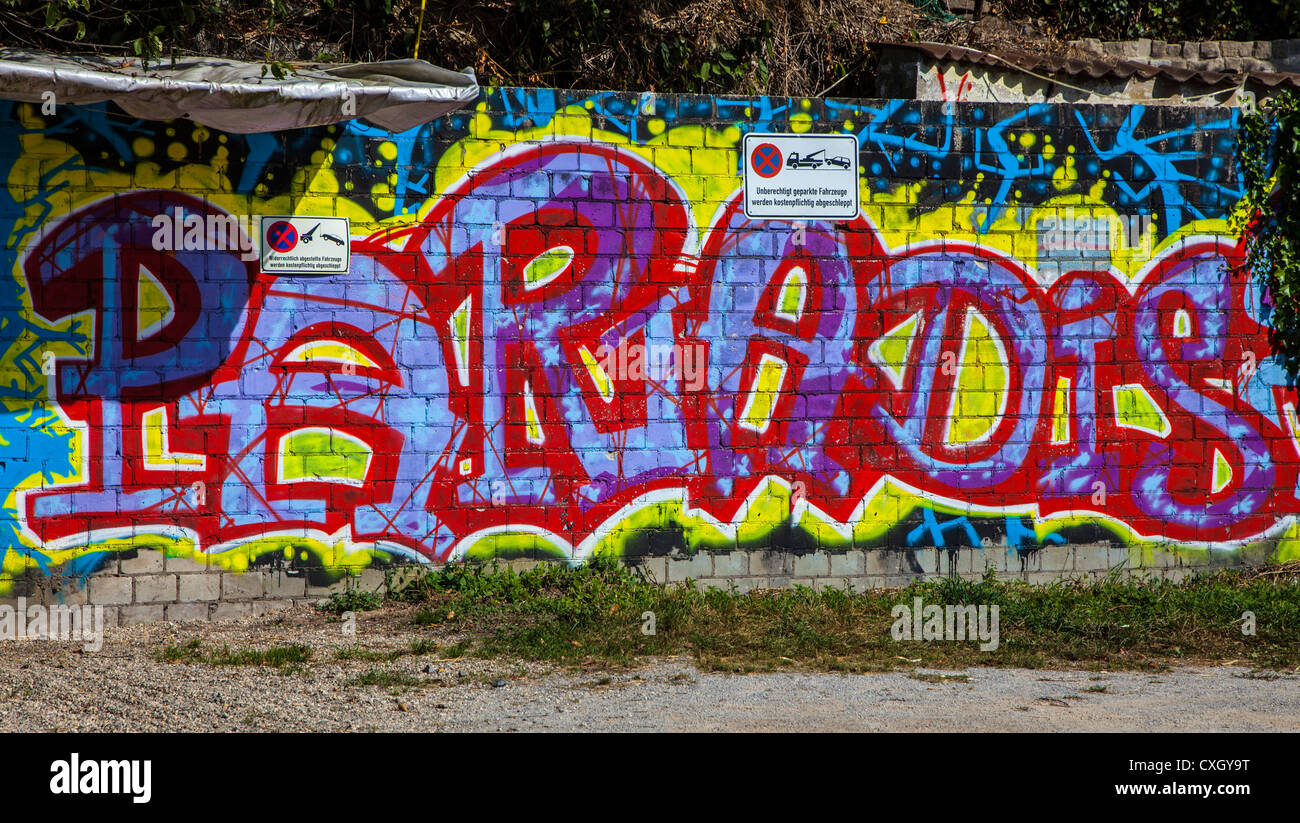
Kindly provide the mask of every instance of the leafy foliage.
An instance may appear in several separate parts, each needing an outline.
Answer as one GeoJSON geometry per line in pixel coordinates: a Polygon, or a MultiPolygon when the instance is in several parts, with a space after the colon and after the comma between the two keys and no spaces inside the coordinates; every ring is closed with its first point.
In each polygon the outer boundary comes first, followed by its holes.
{"type": "Polygon", "coordinates": [[[449,68],[472,67],[486,85],[784,96],[874,96],[877,43],[900,41],[932,41],[976,48],[1064,52],[1063,40],[1078,37],[1158,37],[1170,40],[1222,38],[1271,38],[1300,30],[1300,3],[1293,0],[1229,0],[1211,5],[1200,0],[1003,0],[985,5],[1003,19],[1000,26],[974,26],[945,12],[939,0],[640,0],[494,0],[490,4],[447,0],[0,0],[0,29],[6,45],[60,52],[96,52],[148,63],[198,54],[264,62],[267,75],[286,76],[295,62],[347,62],[410,58],[419,46],[419,56],[449,68]]]}
{"type": "Polygon", "coordinates": [[[345,591],[331,593],[329,597],[317,605],[317,609],[331,614],[340,615],[349,612],[369,611],[380,608],[383,604],[383,597],[376,592],[359,589],[350,589],[345,591]]]}
{"type": "Polygon", "coordinates": [[[1257,112],[1243,116],[1238,137],[1237,154],[1245,191],[1234,216],[1234,229],[1243,233],[1246,244],[1246,267],[1261,278],[1266,287],[1270,312],[1270,344],[1282,360],[1290,382],[1294,385],[1300,372],[1300,208],[1293,193],[1300,190],[1300,95],[1288,90],[1266,101],[1257,112]]]}
{"type": "Polygon", "coordinates": [[[874,90],[873,43],[899,39],[958,40],[963,45],[990,46],[968,28],[949,33],[941,21],[919,14],[910,0],[646,0],[637,4],[609,0],[498,0],[492,3],[467,3],[459,0],[87,0],[0,0],[0,27],[6,45],[64,53],[91,52],[151,63],[195,54],[264,62],[268,75],[285,76],[296,62],[374,61],[412,57],[419,36],[419,56],[449,68],[473,67],[481,82],[490,85],[725,94],[817,95],[834,83],[840,96],[870,96],[874,90]]]}
{"type": "Polygon", "coordinates": [[[218,12],[215,4],[185,0],[111,0],[104,2],[85,0],[0,0],[0,17],[4,22],[9,44],[62,52],[73,50],[108,50],[147,60],[160,58],[166,53],[175,54],[174,43],[185,38],[186,29],[201,26],[213,20],[218,12]]]}
{"type": "Polygon", "coordinates": [[[1171,41],[1231,39],[1235,40],[1274,39],[1300,30],[1300,5],[1292,0],[1226,0],[1211,3],[1204,0],[1006,0],[1005,11],[1014,16],[1042,16],[1064,34],[1112,39],[1155,38],[1171,41]]]}

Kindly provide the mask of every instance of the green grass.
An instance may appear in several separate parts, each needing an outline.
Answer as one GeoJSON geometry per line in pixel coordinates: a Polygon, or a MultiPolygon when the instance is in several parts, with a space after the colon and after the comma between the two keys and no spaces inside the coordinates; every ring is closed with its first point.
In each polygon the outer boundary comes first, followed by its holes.
{"type": "Polygon", "coordinates": [[[299,644],[276,646],[265,649],[243,649],[233,650],[226,644],[219,650],[205,650],[196,637],[184,644],[169,645],[155,652],[155,658],[161,662],[172,663],[204,663],[215,666],[265,666],[275,668],[299,666],[309,661],[313,653],[309,647],[299,644]]]}
{"type": "Polygon", "coordinates": [[[951,675],[939,673],[912,673],[907,676],[912,679],[929,683],[967,683],[971,680],[968,675],[960,674],[955,674],[951,675]]]}
{"type": "Polygon", "coordinates": [[[657,585],[619,564],[594,563],[577,568],[549,565],[519,573],[476,565],[451,565],[413,577],[393,592],[393,599],[418,604],[413,622],[438,634],[458,636],[457,645],[444,650],[444,656],[510,657],[573,664],[630,664],[647,656],[689,654],[708,670],[765,671],[793,668],[838,671],[873,671],[917,667],[946,668],[987,665],[1037,668],[1158,669],[1182,662],[1234,660],[1261,670],[1300,667],[1300,575],[1226,571],[1181,582],[1126,579],[1034,585],[990,577],[919,582],[904,589],[851,592],[797,588],[739,594],[714,588],[657,585]],[[982,653],[977,642],[893,641],[891,607],[911,603],[916,596],[927,605],[999,605],[1001,647],[982,653]],[[1257,635],[1242,636],[1240,620],[1244,610],[1256,613],[1257,635]],[[656,634],[642,634],[643,612],[655,613],[656,634]]]}
{"type": "Polygon", "coordinates": [[[389,662],[408,655],[415,656],[421,656],[433,653],[441,644],[429,638],[416,638],[406,648],[391,650],[375,650],[357,646],[346,647],[336,650],[334,657],[339,660],[356,660],[372,662],[389,662]]]}

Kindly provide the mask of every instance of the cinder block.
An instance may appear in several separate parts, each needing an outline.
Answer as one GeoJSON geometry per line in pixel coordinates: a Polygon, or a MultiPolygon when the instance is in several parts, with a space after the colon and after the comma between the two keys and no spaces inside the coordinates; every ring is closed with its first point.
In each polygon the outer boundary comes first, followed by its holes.
{"type": "Polygon", "coordinates": [[[638,564],[648,578],[656,582],[667,582],[667,559],[664,557],[646,557],[641,559],[638,564]]]}
{"type": "Polygon", "coordinates": [[[157,575],[143,575],[135,578],[135,603],[155,603],[176,601],[178,592],[177,575],[171,574],[159,574],[157,575]]]}
{"type": "Polygon", "coordinates": [[[794,556],[792,574],[796,577],[823,577],[830,574],[831,563],[829,553],[822,551],[794,556]]]}
{"type": "Polygon", "coordinates": [[[248,602],[223,602],[214,603],[211,608],[210,620],[215,621],[235,620],[250,617],[252,613],[252,604],[248,602]]]}
{"type": "Polygon", "coordinates": [[[155,550],[142,549],[137,552],[137,556],[132,558],[122,557],[120,566],[122,574],[150,574],[163,572],[165,568],[165,559],[163,553],[155,550]]]}
{"type": "Polygon", "coordinates": [[[1112,550],[1109,546],[1100,544],[1087,544],[1075,546],[1075,559],[1074,570],[1080,572],[1105,571],[1110,569],[1112,565],[1112,550]]]}
{"type": "Polygon", "coordinates": [[[103,628],[107,629],[112,628],[117,628],[120,624],[120,618],[119,607],[115,606],[101,606],[103,617],[103,628]]]}
{"type": "Polygon", "coordinates": [[[882,549],[873,549],[864,552],[864,573],[869,576],[878,576],[882,577],[901,574],[902,568],[902,554],[897,551],[882,549]]]}
{"type": "Polygon", "coordinates": [[[1135,571],[1124,566],[1112,568],[1110,571],[1095,571],[1088,574],[1098,582],[1101,582],[1111,578],[1122,580],[1128,579],[1134,575],[1135,571]]]}
{"type": "Polygon", "coordinates": [[[306,591],[306,597],[310,599],[316,599],[327,598],[332,594],[338,592],[344,592],[348,590],[349,584],[347,580],[343,579],[324,586],[318,586],[308,585],[306,591]]]}
{"type": "Polygon", "coordinates": [[[1041,585],[1059,582],[1062,578],[1061,572],[1041,571],[1032,571],[1024,573],[1021,577],[1026,582],[1035,585],[1041,585]]]}
{"type": "Polygon", "coordinates": [[[928,547],[914,550],[908,560],[903,566],[904,571],[916,575],[942,575],[944,567],[944,556],[947,550],[928,547]],[[920,566],[917,572],[916,566],[920,566]]]}
{"type": "Polygon", "coordinates": [[[713,563],[713,575],[717,577],[731,577],[748,576],[750,569],[748,553],[741,551],[728,552],[730,553],[712,555],[713,563]]]}
{"type": "Polygon", "coordinates": [[[115,576],[120,574],[120,569],[121,555],[117,552],[108,552],[96,564],[94,570],[94,574],[98,576],[115,576]]]}
{"type": "Polygon", "coordinates": [[[209,603],[173,603],[165,606],[165,616],[168,621],[179,622],[208,621],[211,609],[209,603]]]}
{"type": "Polygon", "coordinates": [[[248,600],[260,598],[263,594],[263,583],[260,572],[250,572],[242,574],[229,572],[221,573],[222,582],[221,595],[221,600],[248,600]]]}
{"type": "Polygon", "coordinates": [[[865,553],[861,550],[850,550],[843,552],[830,553],[830,575],[838,577],[851,577],[863,575],[865,571],[865,553]]]}
{"type": "Polygon", "coordinates": [[[725,586],[731,588],[737,593],[742,595],[756,590],[768,588],[770,583],[767,578],[759,577],[739,577],[735,578],[730,578],[723,582],[725,586]]]}
{"type": "Polygon", "coordinates": [[[1008,555],[1007,562],[1007,572],[1018,575],[1038,570],[1039,561],[1033,552],[1017,550],[1011,550],[1008,555]]]}
{"type": "Polygon", "coordinates": [[[546,565],[546,561],[539,560],[531,558],[512,558],[501,562],[502,566],[511,570],[518,574],[546,565]]]}
{"type": "Polygon", "coordinates": [[[1161,575],[1167,580],[1174,583],[1179,583],[1189,579],[1195,578],[1198,574],[1198,570],[1178,567],[1161,570],[1161,575]]]}
{"type": "Polygon", "coordinates": [[[165,568],[167,572],[182,573],[187,573],[210,572],[215,566],[208,562],[200,562],[188,557],[167,557],[165,560],[165,568]]]}
{"type": "Polygon", "coordinates": [[[941,573],[950,576],[959,576],[964,573],[973,571],[975,554],[982,549],[960,546],[950,551],[945,549],[941,557],[941,573]]]}
{"type": "Polygon", "coordinates": [[[263,594],[269,598],[282,598],[305,597],[306,593],[306,577],[292,577],[279,573],[269,573],[263,579],[263,594]]]}
{"type": "Polygon", "coordinates": [[[788,564],[789,556],[784,552],[769,550],[754,550],[749,553],[749,566],[751,575],[776,576],[789,576],[791,569],[788,564]]]}
{"type": "Polygon", "coordinates": [[[1146,569],[1164,569],[1171,568],[1177,565],[1177,555],[1161,544],[1154,543],[1141,547],[1137,552],[1140,558],[1140,567],[1146,569]]]}
{"type": "Polygon", "coordinates": [[[963,570],[963,574],[968,573],[975,577],[980,577],[987,571],[991,570],[997,572],[1005,570],[1005,558],[1008,550],[1000,545],[987,548],[976,549],[969,552],[969,567],[963,570]]]}
{"type": "Polygon", "coordinates": [[[376,569],[365,569],[358,577],[354,578],[354,584],[359,588],[363,590],[383,593],[386,583],[386,576],[383,571],[376,569]]]}
{"type": "Polygon", "coordinates": [[[1123,568],[1127,569],[1134,567],[1134,560],[1127,546],[1117,545],[1113,545],[1108,548],[1107,553],[1110,565],[1110,569],[1123,568]]]}
{"type": "Polygon", "coordinates": [[[182,574],[178,575],[179,584],[178,589],[178,599],[182,602],[191,602],[214,601],[220,599],[221,591],[221,575],[216,573],[197,573],[195,574],[182,574]]]}
{"type": "Polygon", "coordinates": [[[156,604],[121,606],[119,610],[119,626],[125,626],[162,621],[165,617],[165,606],[160,603],[156,604]]]}
{"type": "Polygon", "coordinates": [[[87,587],[72,580],[65,580],[61,588],[53,592],[53,601],[61,605],[72,606],[85,605],[89,603],[89,593],[87,587]]]}
{"type": "Polygon", "coordinates": [[[132,603],[132,579],[128,577],[110,577],[96,576],[90,578],[88,586],[90,603],[98,605],[123,605],[132,603]]]}
{"type": "Polygon", "coordinates": [[[252,602],[252,612],[253,616],[258,617],[271,613],[286,610],[293,606],[293,600],[262,600],[252,602]]]}
{"type": "Polygon", "coordinates": [[[706,553],[701,553],[685,558],[672,558],[668,559],[667,582],[682,582],[689,578],[697,580],[712,577],[712,564],[710,555],[706,553]]]}
{"type": "Polygon", "coordinates": [[[887,575],[882,578],[882,588],[902,588],[910,585],[920,577],[919,575],[903,574],[898,575],[887,575]]]}
{"type": "Polygon", "coordinates": [[[963,546],[959,546],[952,548],[944,548],[939,551],[937,574],[944,576],[956,576],[973,570],[972,556],[974,549],[963,546]]]}
{"type": "Polygon", "coordinates": [[[1055,572],[1074,571],[1074,548],[1066,545],[1045,545],[1033,553],[1037,563],[1037,570],[1055,572]]]}
{"type": "Polygon", "coordinates": [[[846,579],[837,577],[816,578],[812,587],[819,591],[830,589],[846,590],[846,579]]]}

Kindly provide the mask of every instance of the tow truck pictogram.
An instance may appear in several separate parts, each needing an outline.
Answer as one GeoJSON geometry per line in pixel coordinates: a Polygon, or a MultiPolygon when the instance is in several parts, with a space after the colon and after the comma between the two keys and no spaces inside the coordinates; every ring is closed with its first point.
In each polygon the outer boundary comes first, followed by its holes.
{"type": "Polygon", "coordinates": [[[825,154],[823,149],[808,155],[802,157],[796,152],[792,152],[788,155],[786,164],[787,168],[794,169],[820,169],[827,161],[822,157],[817,156],[825,154]]]}

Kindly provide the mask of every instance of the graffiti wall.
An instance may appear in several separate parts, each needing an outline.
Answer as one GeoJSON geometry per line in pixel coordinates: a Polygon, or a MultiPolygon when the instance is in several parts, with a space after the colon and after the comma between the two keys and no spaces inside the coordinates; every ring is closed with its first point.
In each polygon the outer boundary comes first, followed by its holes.
{"type": "Polygon", "coordinates": [[[0,278],[0,483],[6,496],[0,550],[6,580],[32,570],[89,573],[115,554],[145,546],[209,558],[232,570],[264,562],[337,569],[390,561],[528,555],[586,558],[754,548],[1037,550],[1043,546],[1101,542],[1236,557],[1244,551],[1296,557],[1298,402],[1268,350],[1266,297],[1244,271],[1227,222],[1237,196],[1234,109],[949,103],[715,98],[486,88],[477,107],[398,135],[359,122],[274,134],[224,135],[187,122],[140,122],[111,107],[0,106],[0,216],[6,275],[0,278]],[[749,220],[742,209],[740,141],[749,132],[846,133],[858,138],[862,213],[853,221],[749,220]],[[258,260],[259,214],[349,218],[349,271],[329,276],[265,275],[258,260]]]}

